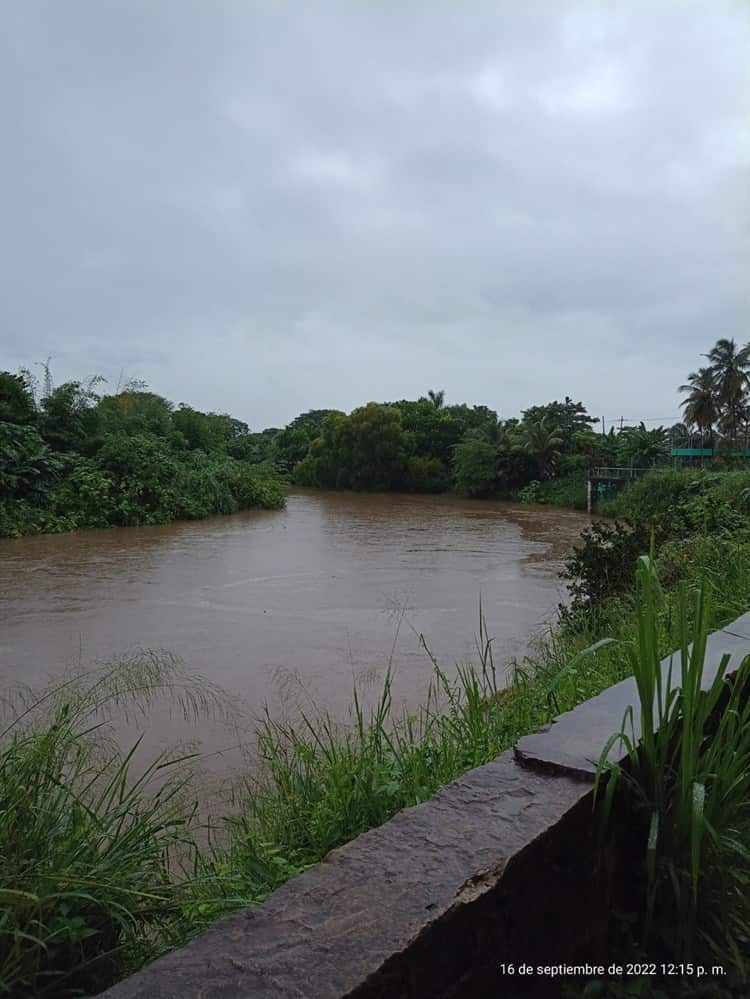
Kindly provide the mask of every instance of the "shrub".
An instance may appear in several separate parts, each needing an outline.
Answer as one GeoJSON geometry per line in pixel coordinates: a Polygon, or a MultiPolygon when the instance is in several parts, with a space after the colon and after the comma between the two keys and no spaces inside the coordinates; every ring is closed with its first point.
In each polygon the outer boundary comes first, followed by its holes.
{"type": "Polygon", "coordinates": [[[586,480],[580,474],[567,476],[557,479],[549,479],[542,482],[534,480],[518,492],[518,500],[525,503],[532,503],[547,504],[578,509],[585,509],[587,505],[586,486],[586,480]]]}
{"type": "Polygon", "coordinates": [[[89,528],[106,527],[115,522],[116,514],[115,486],[111,477],[97,467],[91,459],[76,456],[68,460],[67,472],[50,496],[49,507],[50,519],[45,518],[45,524],[55,524],[55,517],[61,522],[69,522],[71,526],[89,528]]]}
{"type": "Polygon", "coordinates": [[[530,483],[518,492],[518,500],[523,503],[534,504],[540,502],[541,487],[542,483],[538,480],[532,480],[530,483]]]}
{"type": "Polygon", "coordinates": [[[247,509],[255,507],[267,509],[275,509],[283,506],[286,490],[285,481],[274,469],[270,463],[256,464],[252,465],[242,462],[235,462],[232,466],[229,479],[233,495],[239,509],[247,509]]]}
{"type": "Polygon", "coordinates": [[[675,471],[669,470],[652,473],[631,483],[615,498],[601,505],[602,511],[623,518],[648,530],[654,530],[657,541],[679,538],[698,532],[727,535],[750,526],[750,471],[738,472],[708,472],[700,470],[675,471]]]}
{"type": "Polygon", "coordinates": [[[402,484],[402,489],[407,492],[426,493],[439,493],[444,492],[449,488],[450,482],[448,474],[442,462],[436,458],[416,456],[409,459],[407,463],[402,484]]]}
{"type": "Polygon", "coordinates": [[[569,589],[573,598],[573,610],[577,611],[600,607],[608,600],[632,589],[635,577],[635,567],[637,558],[648,546],[647,536],[644,531],[619,523],[596,522],[582,533],[581,543],[567,560],[562,576],[569,581],[569,589]]]}

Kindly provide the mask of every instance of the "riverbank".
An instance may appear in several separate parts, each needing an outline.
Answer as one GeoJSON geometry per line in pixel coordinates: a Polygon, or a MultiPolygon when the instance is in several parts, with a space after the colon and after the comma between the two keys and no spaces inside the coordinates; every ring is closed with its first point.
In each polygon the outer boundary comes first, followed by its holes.
{"type": "MultiPolygon", "coordinates": [[[[644,531],[657,530],[656,568],[664,589],[655,619],[659,656],[680,645],[680,592],[702,583],[712,595],[707,627],[718,628],[750,607],[750,547],[747,518],[736,532],[739,498],[720,481],[706,484],[714,518],[711,533],[691,528],[694,490],[675,481],[658,495],[691,497],[652,511],[650,519],[612,536],[613,526],[592,530],[567,566],[574,597],[557,626],[514,666],[511,685],[504,688],[491,637],[482,623],[475,666],[461,666],[454,679],[434,660],[432,683],[420,710],[405,712],[394,704],[388,675],[376,705],[368,711],[355,696],[349,727],[337,723],[325,709],[311,709],[291,723],[267,714],[256,736],[264,770],[235,783],[232,793],[237,815],[213,820],[208,848],[198,849],[189,778],[173,763],[160,772],[173,775],[155,799],[140,783],[122,799],[124,812],[112,807],[111,789],[128,787],[128,760],[95,744],[84,734],[101,709],[134,695],[147,701],[150,689],[173,689],[178,702],[195,710],[209,709],[217,693],[202,681],[191,681],[170,661],[134,659],[109,676],[66,686],[40,704],[42,714],[28,715],[6,733],[1,768],[4,799],[13,803],[0,830],[0,851],[13,861],[2,869],[9,921],[1,931],[4,983],[15,994],[37,995],[41,974],[58,974],[58,996],[68,987],[101,988],[234,909],[259,901],[294,874],[321,859],[330,849],[387,820],[399,809],[428,799],[442,784],[491,759],[514,741],[632,672],[630,653],[639,630],[633,587],[634,567],[644,531]],[[40,883],[20,846],[31,841],[46,864],[46,879],[40,883]],[[113,891],[82,891],[83,879],[110,886],[113,891]],[[141,888],[134,872],[149,869],[152,884],[141,888]],[[72,855],[88,858],[80,875],[70,865],[72,855]],[[110,848],[100,858],[96,847],[104,834],[110,848]],[[112,825],[109,816],[127,813],[126,825],[112,825]],[[725,490],[725,503],[717,504],[709,489],[725,490]],[[609,588],[600,587],[602,573],[608,576],[609,588]],[[66,944],[49,947],[49,936],[66,944]]],[[[655,494],[637,482],[619,500],[630,514],[655,494]]]]}

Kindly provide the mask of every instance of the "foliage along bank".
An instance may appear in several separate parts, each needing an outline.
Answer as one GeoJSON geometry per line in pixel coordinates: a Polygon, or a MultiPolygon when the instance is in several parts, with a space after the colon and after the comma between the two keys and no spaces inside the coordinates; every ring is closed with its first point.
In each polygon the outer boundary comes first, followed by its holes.
{"type": "Polygon", "coordinates": [[[181,403],[177,408],[136,381],[111,395],[98,395],[101,379],[53,386],[48,366],[41,392],[28,371],[0,373],[0,536],[86,527],[160,523],[257,506],[274,507],[283,503],[283,478],[317,488],[436,493],[452,490],[468,497],[496,497],[585,508],[586,474],[592,466],[662,467],[669,463],[671,447],[711,449],[713,469],[747,465],[750,420],[750,350],[724,338],[707,355],[710,364],[689,375],[683,390],[684,423],[647,429],[644,424],[606,428],[579,403],[570,398],[528,408],[517,418],[502,419],[485,405],[447,404],[442,390],[414,400],[367,404],[347,413],[323,408],[302,413],[282,429],[270,427],[258,433],[225,414],[203,413],[181,403]]]}
{"type": "Polygon", "coordinates": [[[716,450],[711,460],[716,469],[746,464],[750,423],[750,345],[740,348],[732,340],[720,339],[707,355],[710,364],[690,374],[682,387],[684,422],[647,429],[644,424],[606,428],[579,403],[570,398],[525,409],[520,418],[502,419],[488,406],[446,405],[443,391],[430,391],[425,398],[380,404],[371,402],[349,413],[319,411],[301,416],[270,444],[276,457],[284,461],[298,484],[324,488],[383,491],[438,492],[452,489],[465,496],[496,496],[585,508],[585,475],[592,466],[660,467],[669,463],[671,448],[716,450]]]}
{"type": "Polygon", "coordinates": [[[97,394],[98,381],[70,382],[54,387],[48,371],[43,395],[27,372],[17,375],[0,371],[0,537],[88,528],[159,524],[181,519],[195,519],[254,507],[275,508],[284,505],[285,481],[271,462],[258,461],[258,443],[245,424],[224,414],[203,413],[183,404],[178,407],[137,382],[112,395],[97,394]]]}
{"type": "Polygon", "coordinates": [[[585,506],[585,475],[591,464],[646,462],[668,456],[667,435],[639,428],[625,428],[622,433],[603,435],[592,430],[598,421],[589,415],[582,403],[569,399],[527,409],[519,419],[500,420],[496,412],[485,406],[444,405],[439,393],[433,393],[440,405],[427,398],[380,404],[371,402],[349,414],[330,412],[324,419],[304,458],[292,468],[294,481],[303,486],[371,491],[441,492],[453,489],[464,496],[479,497],[516,495],[529,502],[555,502],[555,492],[547,483],[562,481],[567,485],[566,504],[585,506]]]}

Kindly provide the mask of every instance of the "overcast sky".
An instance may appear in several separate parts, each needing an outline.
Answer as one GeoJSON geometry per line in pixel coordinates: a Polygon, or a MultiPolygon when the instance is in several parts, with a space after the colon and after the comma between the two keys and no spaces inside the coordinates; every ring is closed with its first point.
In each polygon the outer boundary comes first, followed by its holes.
{"type": "Polygon", "coordinates": [[[231,413],[258,428],[283,425],[302,410],[412,397],[443,387],[449,402],[487,403],[504,416],[569,393],[606,418],[673,418],[679,411],[675,388],[720,335],[750,340],[750,5],[740,0],[591,2],[364,2],[255,3],[224,0],[6,0],[0,13],[1,226],[0,231],[0,368],[14,369],[51,357],[56,382],[101,372],[113,390],[120,377],[138,377],[174,401],[231,413]]]}

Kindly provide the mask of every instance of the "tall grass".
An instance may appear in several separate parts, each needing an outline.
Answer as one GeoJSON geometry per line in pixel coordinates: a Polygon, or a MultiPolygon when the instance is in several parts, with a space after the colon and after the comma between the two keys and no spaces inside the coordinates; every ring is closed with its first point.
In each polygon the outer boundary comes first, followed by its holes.
{"type": "Polygon", "coordinates": [[[87,995],[101,990],[184,936],[184,896],[189,887],[180,872],[195,850],[192,837],[195,809],[189,795],[191,775],[184,758],[161,756],[136,772],[134,766],[138,742],[125,754],[116,749],[106,723],[116,712],[146,711],[156,695],[164,692],[188,716],[222,708],[220,696],[208,684],[188,675],[174,658],[145,652],[85,673],[77,672],[46,691],[15,690],[5,696],[0,731],[0,993],[17,997],[87,995]]]}
{"type": "Polygon", "coordinates": [[[604,748],[597,772],[597,791],[601,798],[604,775],[608,777],[603,795],[604,817],[610,817],[615,796],[624,800],[625,813],[641,832],[645,871],[644,925],[640,943],[646,949],[657,945],[667,960],[688,962],[703,954],[737,971],[745,981],[750,950],[750,762],[750,656],[745,659],[731,681],[727,680],[728,655],[723,656],[710,684],[705,676],[707,640],[712,620],[710,590],[702,583],[693,588],[681,583],[676,603],[678,650],[665,673],[660,665],[659,617],[663,596],[652,558],[644,557],[637,570],[636,635],[626,648],[639,694],[638,725],[632,707],[626,711],[620,731],[612,736],[604,748]],[[624,763],[606,761],[615,745],[625,751],[624,763]]]}
{"type": "MultiPolygon", "coordinates": [[[[287,875],[319,860],[331,849],[384,822],[402,808],[427,800],[441,787],[473,767],[490,761],[520,738],[634,672],[630,649],[641,628],[635,598],[624,596],[573,628],[556,628],[537,639],[532,653],[513,665],[509,678],[495,666],[492,643],[480,608],[476,666],[460,665],[450,677],[422,641],[432,666],[432,678],[424,704],[417,711],[394,710],[391,672],[387,672],[377,704],[365,711],[355,690],[349,724],[342,724],[323,711],[306,711],[294,722],[282,722],[266,714],[259,729],[258,742],[264,767],[236,787],[241,818],[228,823],[233,846],[231,866],[240,866],[246,849],[255,891],[267,890],[275,872],[287,875]]],[[[733,568],[729,552],[724,572],[704,584],[718,598],[703,607],[705,625],[719,627],[750,605],[750,576],[744,589],[735,588],[742,570],[733,568]]],[[[662,658],[680,645],[682,620],[679,589],[665,592],[653,622],[654,654],[662,658]]],[[[703,574],[702,551],[687,551],[678,570],[676,552],[671,555],[671,574],[686,573],[693,583],[703,574]]],[[[745,561],[747,549],[736,549],[734,560],[745,561]]]]}

